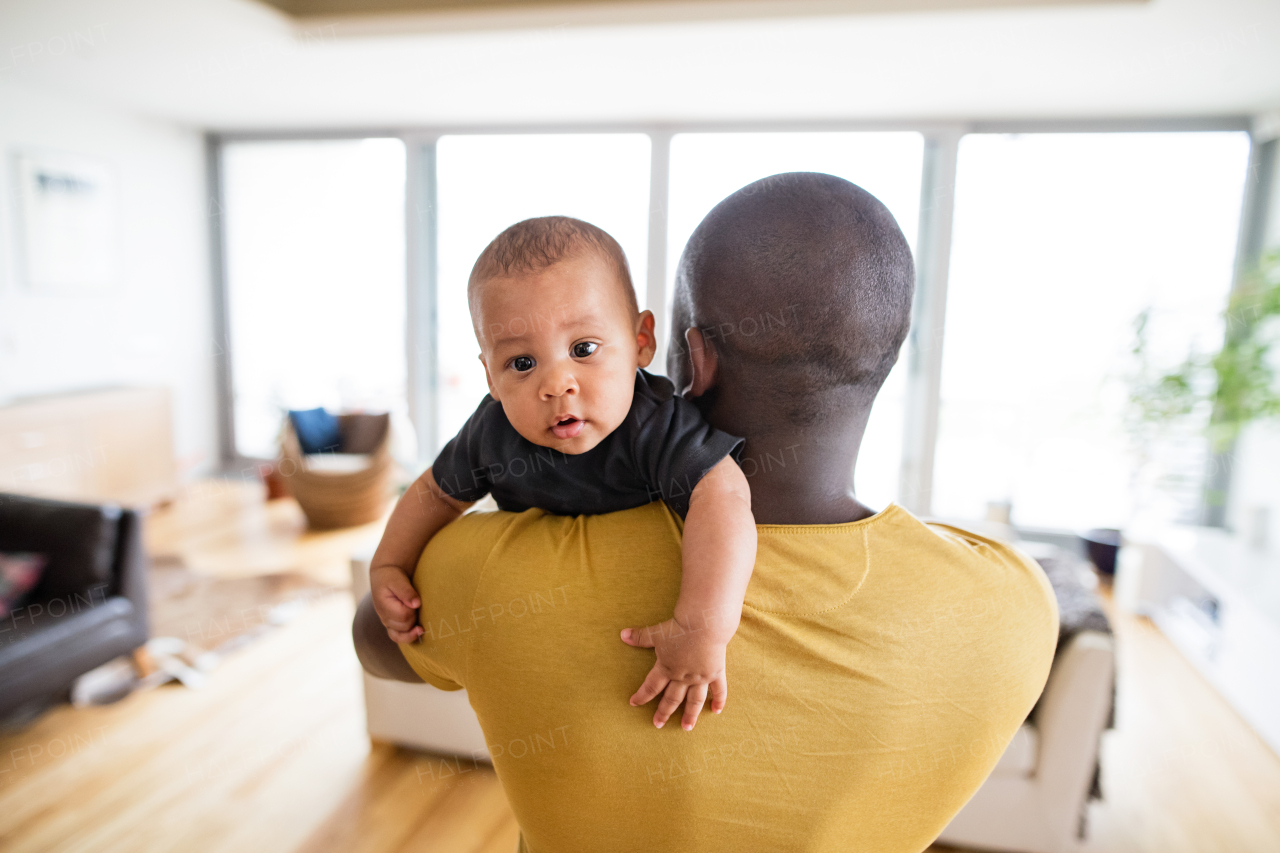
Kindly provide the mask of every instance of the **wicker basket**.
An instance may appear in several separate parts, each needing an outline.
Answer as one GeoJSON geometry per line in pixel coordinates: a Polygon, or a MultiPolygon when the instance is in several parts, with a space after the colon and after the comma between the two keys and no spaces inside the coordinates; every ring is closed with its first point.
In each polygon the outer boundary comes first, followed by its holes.
{"type": "Polygon", "coordinates": [[[281,455],[278,468],[290,492],[302,508],[311,528],[323,530],[361,525],[381,518],[391,497],[396,465],[390,453],[390,416],[386,414],[350,414],[338,416],[343,453],[368,454],[369,465],[358,470],[340,472],[317,470],[307,462],[309,457],[303,453],[291,422],[286,417],[281,436],[281,455]]]}

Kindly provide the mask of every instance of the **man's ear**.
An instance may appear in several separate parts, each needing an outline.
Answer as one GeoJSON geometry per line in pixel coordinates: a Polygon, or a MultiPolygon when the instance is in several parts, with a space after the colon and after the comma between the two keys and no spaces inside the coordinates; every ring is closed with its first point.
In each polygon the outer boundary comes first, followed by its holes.
{"type": "Polygon", "coordinates": [[[700,329],[693,326],[684,331],[692,368],[690,386],[683,391],[683,396],[690,399],[699,397],[715,386],[718,375],[718,356],[710,341],[705,339],[700,329]]]}
{"type": "Polygon", "coordinates": [[[655,318],[651,311],[646,310],[640,313],[637,331],[638,366],[642,368],[649,366],[653,359],[656,351],[655,318]]]}
{"type": "Polygon", "coordinates": [[[481,353],[478,357],[484,367],[486,379],[490,394],[494,400],[500,402],[500,398],[490,373],[489,367],[483,353],[481,353]]]}

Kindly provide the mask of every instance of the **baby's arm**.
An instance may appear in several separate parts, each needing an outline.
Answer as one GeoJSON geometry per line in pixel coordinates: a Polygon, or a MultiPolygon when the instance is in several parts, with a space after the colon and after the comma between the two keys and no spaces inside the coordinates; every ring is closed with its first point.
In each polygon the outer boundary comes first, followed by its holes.
{"type": "Polygon", "coordinates": [[[414,642],[423,631],[417,624],[417,608],[422,604],[412,584],[412,577],[421,554],[432,537],[447,524],[462,514],[471,504],[460,502],[442,492],[429,467],[410,487],[396,504],[371,562],[370,581],[372,602],[377,613],[392,640],[398,643],[414,642]]]}
{"type": "Polygon", "coordinates": [[[653,721],[660,728],[684,700],[683,728],[691,731],[710,690],[713,711],[719,713],[726,703],[725,648],[737,629],[756,554],[757,540],[747,479],[732,458],[726,457],[701,479],[692,493],[684,529],[682,583],[673,618],[653,627],[623,630],[622,639],[632,645],[655,648],[657,661],[630,703],[640,706],[663,694],[653,721]]]}

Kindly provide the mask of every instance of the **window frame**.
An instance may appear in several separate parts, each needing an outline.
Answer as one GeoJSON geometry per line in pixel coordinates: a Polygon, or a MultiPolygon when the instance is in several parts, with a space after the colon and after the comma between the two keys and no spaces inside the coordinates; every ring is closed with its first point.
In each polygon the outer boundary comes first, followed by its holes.
{"type": "MultiPolygon", "coordinates": [[[[406,145],[406,323],[407,393],[422,468],[429,464],[441,442],[437,430],[437,199],[436,146],[440,137],[454,135],[646,134],[651,142],[648,251],[645,287],[648,305],[654,306],[660,345],[668,340],[667,247],[671,139],[681,133],[917,132],[924,137],[916,261],[917,277],[911,328],[902,357],[907,363],[907,391],[898,503],[920,516],[929,516],[940,400],[942,360],[959,142],[967,134],[1249,132],[1251,176],[1246,180],[1235,262],[1235,275],[1257,259],[1254,236],[1266,216],[1267,192],[1259,192],[1256,164],[1266,160],[1264,147],[1276,144],[1255,134],[1248,116],[1231,115],[1199,117],[951,121],[865,121],[861,120],[572,124],[448,125],[421,127],[380,127],[288,132],[208,132],[205,140],[220,460],[222,472],[254,470],[260,461],[239,456],[235,443],[225,252],[222,157],[225,145],[237,142],[395,137],[406,145]]],[[[1219,479],[1229,475],[1230,465],[1215,464],[1219,479]]],[[[1210,514],[1206,520],[1221,525],[1221,519],[1210,514]]],[[[1229,488],[1229,483],[1214,482],[1214,488],[1229,488]]]]}

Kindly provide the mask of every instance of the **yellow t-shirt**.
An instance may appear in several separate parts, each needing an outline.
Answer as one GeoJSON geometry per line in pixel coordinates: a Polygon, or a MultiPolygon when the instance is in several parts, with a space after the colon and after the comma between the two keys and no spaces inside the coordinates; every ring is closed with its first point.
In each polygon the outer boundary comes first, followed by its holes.
{"type": "Polygon", "coordinates": [[[981,784],[1036,701],[1047,678],[1057,636],[1057,605],[1038,566],[1006,545],[949,527],[924,524],[896,505],[862,521],[835,525],[760,525],[757,561],[738,632],[727,649],[728,703],[722,715],[704,712],[693,732],[682,731],[676,716],[662,731],[652,725],[655,704],[633,709],[627,704],[654,661],[653,651],[625,646],[619,630],[668,619],[679,591],[682,522],[660,502],[608,515],[567,518],[541,512],[471,514],[449,525],[431,541],[416,571],[425,636],[401,650],[418,675],[442,689],[467,688],[529,853],[581,851],[922,851],[981,784]]]}

